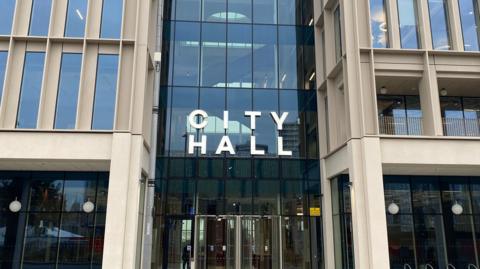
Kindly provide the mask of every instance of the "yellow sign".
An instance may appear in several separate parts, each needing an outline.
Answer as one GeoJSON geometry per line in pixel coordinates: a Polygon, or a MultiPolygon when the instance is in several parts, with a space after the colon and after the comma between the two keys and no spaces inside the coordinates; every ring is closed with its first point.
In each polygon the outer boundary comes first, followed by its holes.
{"type": "Polygon", "coordinates": [[[310,216],[321,216],[321,211],[319,207],[311,207],[310,210],[310,216]]]}

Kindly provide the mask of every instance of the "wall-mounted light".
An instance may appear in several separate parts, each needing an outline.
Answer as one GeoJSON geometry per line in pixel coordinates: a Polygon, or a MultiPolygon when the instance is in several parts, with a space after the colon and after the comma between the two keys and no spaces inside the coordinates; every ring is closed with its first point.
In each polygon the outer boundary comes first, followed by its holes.
{"type": "Polygon", "coordinates": [[[388,89],[384,86],[383,85],[380,89],[380,93],[383,94],[387,94],[388,93],[388,89]]]}
{"type": "Polygon", "coordinates": [[[9,205],[9,210],[14,213],[16,213],[20,211],[22,207],[21,201],[20,203],[17,198],[17,196],[14,201],[12,201],[9,205]]]}
{"type": "Polygon", "coordinates": [[[89,200],[83,204],[82,208],[85,213],[90,213],[94,211],[95,207],[94,203],[89,200]]]}
{"type": "Polygon", "coordinates": [[[443,96],[447,96],[448,92],[445,88],[442,88],[440,91],[440,95],[443,96]]]}
{"type": "Polygon", "coordinates": [[[456,201],[454,201],[456,202],[452,205],[451,210],[453,214],[457,215],[461,215],[463,212],[463,206],[456,201]]]}
{"type": "Polygon", "coordinates": [[[393,203],[389,204],[388,209],[387,207],[388,212],[392,215],[394,215],[398,214],[400,209],[398,205],[396,203],[392,202],[393,203]]]}

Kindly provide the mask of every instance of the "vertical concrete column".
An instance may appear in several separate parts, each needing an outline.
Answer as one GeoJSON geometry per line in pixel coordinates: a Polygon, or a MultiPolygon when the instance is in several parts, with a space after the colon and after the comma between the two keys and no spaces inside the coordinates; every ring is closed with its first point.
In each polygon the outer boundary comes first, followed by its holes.
{"type": "Polygon", "coordinates": [[[324,261],[324,268],[335,268],[335,248],[333,236],[333,226],[331,188],[331,181],[327,178],[325,161],[323,158],[320,162],[321,176],[322,205],[322,215],[323,223],[322,227],[324,232],[323,237],[324,261]]]}
{"type": "Polygon", "coordinates": [[[399,49],[401,48],[400,31],[398,12],[397,1],[395,0],[388,0],[390,1],[386,1],[386,6],[388,22],[389,26],[388,29],[389,47],[392,48],[399,49]]]}
{"type": "Polygon", "coordinates": [[[428,50],[432,50],[432,38],[430,30],[430,22],[429,15],[428,2],[426,1],[417,1],[418,6],[417,19],[419,28],[420,48],[428,50]]]}
{"type": "Polygon", "coordinates": [[[437,136],[443,136],[443,129],[441,117],[441,111],[439,97],[439,92],[436,73],[435,65],[429,63],[434,60],[425,52],[424,59],[424,70],[423,77],[420,82],[419,88],[419,92],[421,101],[421,105],[423,116],[423,127],[424,135],[437,136]]]}
{"type": "Polygon", "coordinates": [[[463,43],[463,36],[459,8],[458,1],[448,1],[447,5],[448,11],[448,15],[449,21],[448,21],[450,29],[450,33],[451,45],[453,50],[463,51],[464,50],[463,43]]]}
{"type": "Polygon", "coordinates": [[[389,269],[388,239],[384,198],[382,167],[381,163],[380,138],[371,138],[355,139],[349,142],[348,149],[350,178],[352,182],[351,192],[352,212],[352,224],[355,268],[360,269],[389,269]]]}
{"type": "Polygon", "coordinates": [[[141,142],[141,136],[133,136],[128,133],[113,133],[112,152],[112,156],[110,168],[109,188],[106,219],[106,225],[103,258],[103,268],[108,269],[135,268],[135,256],[139,238],[137,238],[139,206],[140,180],[140,168],[141,142]]]}

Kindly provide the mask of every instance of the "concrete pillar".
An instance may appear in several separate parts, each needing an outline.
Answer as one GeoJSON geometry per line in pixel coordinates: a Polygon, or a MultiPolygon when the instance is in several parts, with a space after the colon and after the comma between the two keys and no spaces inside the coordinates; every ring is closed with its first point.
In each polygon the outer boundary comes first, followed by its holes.
{"type": "Polygon", "coordinates": [[[332,209],[331,186],[331,181],[327,177],[325,160],[323,158],[320,163],[321,167],[321,179],[322,201],[322,213],[323,225],[322,225],[324,233],[323,236],[324,260],[324,268],[335,268],[335,255],[334,251],[335,249],[333,235],[333,222],[332,209]]]}
{"type": "Polygon", "coordinates": [[[352,211],[352,222],[355,268],[358,269],[389,269],[388,239],[383,186],[383,180],[381,160],[380,138],[370,138],[355,139],[350,141],[348,147],[350,180],[352,181],[351,193],[352,211]]]}

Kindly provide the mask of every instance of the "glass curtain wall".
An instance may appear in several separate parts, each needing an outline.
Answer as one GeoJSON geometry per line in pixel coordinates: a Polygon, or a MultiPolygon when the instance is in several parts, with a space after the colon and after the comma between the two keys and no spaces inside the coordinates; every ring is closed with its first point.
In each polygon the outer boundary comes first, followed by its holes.
{"type": "Polygon", "coordinates": [[[377,48],[386,48],[389,46],[388,39],[388,23],[386,9],[386,4],[385,0],[370,0],[370,13],[371,33],[372,47],[377,48]]]}
{"type": "Polygon", "coordinates": [[[463,34],[464,50],[467,51],[479,51],[479,31],[478,27],[480,18],[478,2],[477,0],[458,0],[459,9],[461,21],[462,30],[463,34]]]}
{"type": "Polygon", "coordinates": [[[447,50],[451,49],[451,47],[448,10],[449,5],[447,0],[429,0],[428,2],[430,21],[432,41],[433,49],[438,50],[447,50]]]}
{"type": "Polygon", "coordinates": [[[449,97],[440,97],[440,101],[444,134],[446,136],[480,136],[480,98],[476,97],[449,97]]]}
{"type": "Polygon", "coordinates": [[[23,268],[27,269],[40,268],[102,268],[103,242],[108,191],[108,173],[40,172],[0,172],[0,268],[23,268]],[[86,207],[89,202],[93,207],[86,207]]]}
{"type": "Polygon", "coordinates": [[[416,49],[420,48],[419,36],[418,31],[418,21],[417,0],[397,0],[398,14],[399,20],[401,48],[406,49],[416,49]]]}
{"type": "Polygon", "coordinates": [[[173,0],[165,1],[161,82],[161,94],[156,187],[156,238],[152,268],[185,268],[188,264],[193,268],[281,268],[321,268],[323,261],[321,231],[320,174],[319,175],[317,126],[312,2],[308,0],[285,1],[281,0],[246,1],[242,0],[173,0]],[[208,124],[200,130],[193,129],[188,122],[188,115],[197,108],[208,112],[208,124]],[[204,135],[207,139],[205,155],[196,150],[188,155],[188,139],[191,134],[197,142],[204,135]],[[235,154],[227,153],[216,154],[216,150],[223,136],[228,136],[235,154]],[[272,111],[280,114],[289,112],[280,131],[270,115],[272,111]],[[256,127],[252,128],[250,119],[245,116],[245,111],[260,111],[262,116],[256,118],[256,127]],[[252,156],[250,146],[253,135],[256,140],[256,148],[265,152],[264,156],[252,156]],[[279,157],[278,137],[283,137],[283,150],[292,151],[292,156],[279,157]],[[229,111],[227,128],[224,128],[224,111],[229,111]]]}
{"type": "Polygon", "coordinates": [[[480,238],[479,227],[479,207],[480,201],[478,177],[442,177],[420,176],[384,176],[386,212],[387,219],[391,268],[479,268],[479,255],[477,242],[480,238]]]}
{"type": "Polygon", "coordinates": [[[385,95],[377,95],[377,101],[379,122],[380,134],[401,135],[423,135],[423,122],[422,113],[420,105],[420,96],[407,96],[385,95]]]}
{"type": "Polygon", "coordinates": [[[0,3],[2,7],[0,10],[0,35],[10,35],[11,33],[15,8],[15,6],[16,0],[2,0],[0,3]]]}

